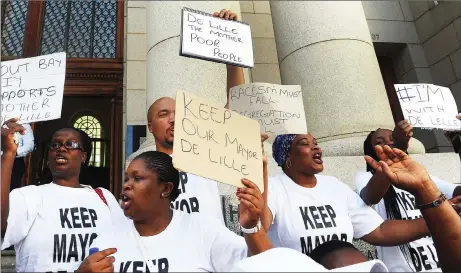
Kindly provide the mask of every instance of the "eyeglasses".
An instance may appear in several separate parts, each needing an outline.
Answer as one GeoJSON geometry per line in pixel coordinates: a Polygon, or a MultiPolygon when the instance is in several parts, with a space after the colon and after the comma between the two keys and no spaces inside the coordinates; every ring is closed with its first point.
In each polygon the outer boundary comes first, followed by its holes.
{"type": "Polygon", "coordinates": [[[79,150],[83,151],[83,149],[80,144],[74,141],[67,141],[63,143],[59,142],[53,142],[51,143],[49,148],[51,151],[55,151],[59,149],[59,148],[63,146],[67,149],[72,150],[80,149],[79,150]]]}

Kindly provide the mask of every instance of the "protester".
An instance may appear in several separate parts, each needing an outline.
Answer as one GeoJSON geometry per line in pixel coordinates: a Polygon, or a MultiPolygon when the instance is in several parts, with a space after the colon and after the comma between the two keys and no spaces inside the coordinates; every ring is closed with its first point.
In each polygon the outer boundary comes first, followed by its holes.
{"type": "Polygon", "coordinates": [[[322,151],[313,136],[309,134],[301,135],[278,135],[273,144],[273,155],[275,160],[285,173],[269,180],[268,209],[263,217],[263,226],[267,231],[275,247],[286,247],[294,249],[308,255],[317,247],[324,242],[334,240],[341,240],[351,243],[354,237],[373,245],[388,246],[400,245],[430,234],[423,219],[408,221],[389,220],[385,221],[371,208],[366,205],[360,197],[345,184],[333,177],[318,174],[323,171],[322,151]]]}
{"type": "MultiPolygon", "coordinates": [[[[224,224],[224,220],[221,208],[221,204],[218,186],[215,181],[211,180],[188,173],[180,172],[180,196],[171,205],[172,208],[191,213],[199,212],[218,219],[224,224]]],[[[171,155],[173,154],[175,111],[175,100],[168,97],[162,97],[154,102],[149,108],[147,114],[148,126],[149,132],[155,137],[156,150],[171,155]]],[[[232,65],[227,65],[227,96],[228,98],[230,88],[244,83],[243,69],[232,65]]],[[[231,11],[223,9],[220,13],[216,12],[212,15],[228,20],[238,20],[237,15],[231,11]]]]}
{"type": "MultiPolygon", "coordinates": [[[[415,198],[412,194],[391,185],[391,182],[386,175],[380,169],[376,171],[367,163],[367,172],[359,172],[356,177],[356,183],[357,191],[365,202],[370,205],[377,204],[376,209],[378,213],[384,219],[393,219],[398,220],[417,219],[422,217],[421,213],[415,203],[415,198]]],[[[387,266],[392,271],[416,272],[440,268],[439,261],[435,249],[433,240],[429,237],[425,237],[402,245],[390,247],[377,247],[378,256],[387,266]]],[[[408,142],[413,134],[411,125],[406,121],[399,122],[394,130],[379,129],[369,134],[364,143],[364,154],[378,161],[380,155],[376,154],[374,147],[377,145],[382,146],[387,145],[405,150],[408,148],[408,142]]],[[[450,198],[454,196],[461,195],[461,187],[442,180],[432,175],[431,178],[443,194],[450,198]]]]}
{"type": "Polygon", "coordinates": [[[382,272],[389,272],[385,266],[381,261],[377,260],[360,263],[334,269],[329,270],[317,263],[309,257],[295,250],[287,248],[273,248],[255,256],[239,261],[233,265],[229,272],[382,272]]]}
{"type": "Polygon", "coordinates": [[[369,165],[378,172],[384,173],[394,186],[410,193],[415,197],[416,204],[420,204],[422,214],[432,236],[440,261],[440,269],[436,271],[451,272],[459,272],[461,265],[461,220],[454,208],[460,209],[461,196],[452,199],[452,203],[446,202],[447,198],[442,194],[423,166],[414,160],[402,151],[398,149],[392,149],[387,145],[383,147],[377,145],[375,151],[379,156],[379,163],[370,156],[366,156],[366,160],[369,165]]]}
{"type": "Polygon", "coordinates": [[[19,132],[24,135],[24,127],[16,123],[17,119],[11,119],[5,122],[6,128],[2,128],[2,143],[3,153],[1,157],[1,229],[4,236],[2,250],[14,244],[16,252],[16,271],[21,272],[49,272],[68,271],[74,269],[84,258],[88,253],[89,247],[95,238],[102,232],[107,230],[112,224],[125,219],[119,205],[111,193],[104,189],[95,190],[79,183],[79,177],[81,166],[86,160],[87,155],[83,148],[86,144],[77,130],[70,128],[61,129],[54,133],[48,153],[49,165],[53,178],[53,182],[42,186],[36,186],[32,185],[9,191],[11,180],[11,171],[18,147],[14,140],[14,133],[19,132]]]}
{"type": "Polygon", "coordinates": [[[179,196],[179,173],[173,166],[171,157],[166,154],[156,151],[151,151],[140,154],[131,162],[126,171],[122,194],[122,207],[126,216],[132,220],[132,224],[121,227],[117,227],[111,232],[104,233],[92,245],[102,251],[89,255],[81,265],[76,272],[132,272],[192,272],[196,271],[215,272],[225,271],[231,264],[246,257],[250,254],[257,254],[273,247],[261,225],[260,218],[264,204],[263,198],[257,186],[250,181],[242,178],[242,183],[247,187],[244,194],[239,188],[236,193],[237,197],[240,201],[240,221],[245,239],[230,231],[216,219],[207,217],[203,214],[192,215],[181,211],[171,209],[169,204],[179,196]]]}
{"type": "Polygon", "coordinates": [[[310,257],[316,262],[323,266],[327,269],[334,269],[349,266],[355,264],[363,263],[368,261],[361,251],[360,251],[351,243],[338,240],[333,240],[324,243],[314,249],[311,253],[310,257]]]}
{"type": "Polygon", "coordinates": [[[15,189],[21,187],[23,177],[26,172],[25,158],[28,154],[32,152],[34,148],[34,137],[32,127],[28,124],[22,124],[25,131],[24,135],[19,135],[18,142],[17,154],[14,163],[13,167],[11,180],[10,191],[15,189]]]}

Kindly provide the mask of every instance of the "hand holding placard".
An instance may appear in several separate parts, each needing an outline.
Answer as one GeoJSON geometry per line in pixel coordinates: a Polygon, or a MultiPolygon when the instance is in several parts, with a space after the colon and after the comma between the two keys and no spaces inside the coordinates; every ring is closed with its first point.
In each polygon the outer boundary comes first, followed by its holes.
{"type": "Polygon", "coordinates": [[[455,118],[458,113],[457,105],[449,88],[428,84],[396,84],[395,87],[397,94],[404,116],[410,123],[414,127],[430,129],[461,130],[461,121],[455,118]]]}
{"type": "Polygon", "coordinates": [[[173,163],[176,168],[182,171],[188,172],[223,183],[239,187],[243,186],[241,179],[246,178],[255,183],[263,192],[263,178],[262,161],[261,138],[258,123],[241,115],[183,91],[178,91],[176,99],[175,134],[173,149],[173,163]]]}

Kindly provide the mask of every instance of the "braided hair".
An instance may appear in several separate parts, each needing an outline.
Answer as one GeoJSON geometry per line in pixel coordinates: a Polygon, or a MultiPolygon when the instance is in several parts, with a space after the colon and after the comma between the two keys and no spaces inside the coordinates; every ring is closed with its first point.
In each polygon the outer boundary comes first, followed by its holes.
{"type": "MultiPolygon", "coordinates": [[[[402,216],[401,211],[398,204],[402,202],[401,201],[396,193],[395,188],[391,185],[388,189],[386,193],[383,198],[387,217],[389,219],[402,220],[402,216]]],[[[375,149],[372,143],[372,138],[374,133],[381,129],[376,129],[378,130],[370,132],[363,144],[364,154],[369,156],[373,158],[374,160],[379,161],[379,159],[376,154],[375,149]]],[[[406,244],[398,245],[404,257],[408,264],[410,264],[411,256],[410,251],[410,247],[409,243],[404,243],[406,244]]],[[[366,162],[366,168],[367,172],[375,173],[375,169],[374,169],[366,162]]]]}
{"type": "Polygon", "coordinates": [[[157,178],[159,183],[173,183],[173,188],[170,194],[171,201],[173,201],[178,197],[180,193],[179,188],[179,173],[174,167],[172,163],[172,157],[164,153],[156,151],[149,151],[141,154],[135,157],[133,161],[138,159],[143,160],[147,168],[157,174],[157,178]]]}

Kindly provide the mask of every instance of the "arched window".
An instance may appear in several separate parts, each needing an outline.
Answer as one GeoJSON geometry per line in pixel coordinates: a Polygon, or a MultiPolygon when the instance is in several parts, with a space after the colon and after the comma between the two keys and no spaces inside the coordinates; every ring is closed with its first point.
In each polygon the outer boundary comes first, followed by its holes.
{"type": "Polygon", "coordinates": [[[106,146],[104,140],[104,133],[100,123],[96,117],[86,115],[80,117],[74,122],[73,126],[78,129],[80,129],[87,133],[91,139],[92,143],[92,152],[89,164],[95,167],[105,167],[105,154],[106,146]]]}

